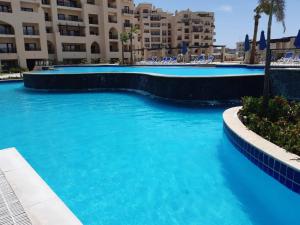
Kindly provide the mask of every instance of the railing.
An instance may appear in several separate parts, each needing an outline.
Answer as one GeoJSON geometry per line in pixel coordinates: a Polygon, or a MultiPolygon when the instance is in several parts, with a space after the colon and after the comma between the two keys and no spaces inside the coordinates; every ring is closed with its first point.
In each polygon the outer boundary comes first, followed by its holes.
{"type": "Polygon", "coordinates": [[[114,19],[110,17],[108,19],[109,24],[110,23],[117,23],[117,19],[114,19]]]}
{"type": "Polygon", "coordinates": [[[41,0],[42,4],[46,5],[50,5],[50,0],[42,0],[42,2],[41,0]]]}
{"type": "Polygon", "coordinates": [[[63,47],[63,52],[86,52],[86,49],[84,48],[79,47],[77,48],[71,49],[67,47],[63,47]]]}
{"type": "Polygon", "coordinates": [[[12,10],[10,6],[4,5],[0,5],[0,12],[8,13],[12,13],[12,10]]]}
{"type": "Polygon", "coordinates": [[[39,35],[39,31],[34,31],[24,30],[23,33],[25,35],[39,35]]]}
{"type": "Polygon", "coordinates": [[[124,23],[124,27],[126,28],[127,27],[132,27],[132,24],[130,23],[124,23]]]}
{"type": "Polygon", "coordinates": [[[57,5],[59,6],[72,7],[77,8],[81,8],[81,4],[75,1],[69,1],[57,0],[57,5]]]}
{"type": "Polygon", "coordinates": [[[87,4],[90,4],[95,5],[95,0],[87,0],[87,4]]]}
{"type": "Polygon", "coordinates": [[[60,31],[62,30],[59,31],[61,36],[73,36],[80,37],[84,37],[85,35],[86,34],[82,33],[75,31],[77,32],[73,31],[60,31]]]}
{"type": "Polygon", "coordinates": [[[0,30],[0,34],[10,35],[14,35],[14,31],[10,29],[6,29],[4,30],[0,30]]]}
{"type": "Polygon", "coordinates": [[[25,45],[25,51],[41,51],[41,48],[37,47],[26,47],[25,45]]]}
{"type": "Polygon", "coordinates": [[[51,21],[52,20],[51,16],[45,16],[45,21],[51,21]]]}
{"type": "Polygon", "coordinates": [[[116,9],[117,7],[118,6],[114,3],[109,3],[108,1],[108,8],[112,8],[116,9]]]}
{"type": "Polygon", "coordinates": [[[17,53],[16,48],[0,48],[0,54],[7,53],[16,53],[16,51],[17,53]]]}
{"type": "Polygon", "coordinates": [[[98,24],[98,20],[89,18],[89,24],[92,24],[97,25],[98,24]]]}
{"type": "Polygon", "coordinates": [[[122,9],[122,13],[125,14],[132,14],[135,12],[132,10],[126,9],[122,9]]]}
{"type": "Polygon", "coordinates": [[[119,52],[118,48],[110,47],[110,52],[119,52]]]}

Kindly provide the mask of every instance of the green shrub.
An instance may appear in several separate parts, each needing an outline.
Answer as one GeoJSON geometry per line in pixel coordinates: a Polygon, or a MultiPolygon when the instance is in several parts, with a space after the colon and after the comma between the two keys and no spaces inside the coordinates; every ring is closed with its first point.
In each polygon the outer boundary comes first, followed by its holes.
{"type": "Polygon", "coordinates": [[[13,67],[9,69],[9,73],[20,73],[28,71],[28,69],[27,68],[17,67],[13,67]]]}
{"type": "Polygon", "coordinates": [[[287,150],[293,153],[300,155],[300,103],[294,102],[290,102],[283,98],[278,96],[271,99],[268,104],[268,108],[265,110],[263,110],[262,103],[262,98],[244,97],[242,101],[243,108],[239,111],[239,116],[242,122],[251,130],[255,132],[266,139],[287,150]]]}

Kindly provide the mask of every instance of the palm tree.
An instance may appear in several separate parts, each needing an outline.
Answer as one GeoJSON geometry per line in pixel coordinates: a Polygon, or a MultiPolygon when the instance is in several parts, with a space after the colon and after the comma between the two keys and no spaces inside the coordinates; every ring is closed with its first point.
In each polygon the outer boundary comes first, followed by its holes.
{"type": "Polygon", "coordinates": [[[120,40],[122,44],[122,62],[123,66],[125,64],[124,59],[124,48],[125,42],[126,44],[129,39],[128,33],[126,32],[122,32],[120,35],[120,40]]]}
{"type": "Polygon", "coordinates": [[[128,34],[130,42],[130,63],[132,66],[133,62],[133,42],[134,34],[137,34],[138,33],[138,29],[134,26],[133,27],[131,23],[131,25],[130,30],[128,34]]]}
{"type": "Polygon", "coordinates": [[[259,22],[262,13],[269,15],[270,3],[266,1],[267,2],[260,3],[254,10],[255,14],[254,19],[255,23],[254,24],[254,31],[253,35],[252,44],[250,60],[250,64],[255,64],[256,46],[257,41],[257,37],[259,22]]]}
{"type": "Polygon", "coordinates": [[[278,22],[282,22],[284,30],[285,32],[285,0],[259,0],[260,5],[261,4],[269,4],[269,8],[268,13],[269,16],[268,21],[267,44],[265,68],[264,84],[263,93],[263,111],[266,112],[268,106],[270,94],[270,77],[271,57],[271,50],[270,46],[272,27],[273,14],[274,14],[278,22]]]}

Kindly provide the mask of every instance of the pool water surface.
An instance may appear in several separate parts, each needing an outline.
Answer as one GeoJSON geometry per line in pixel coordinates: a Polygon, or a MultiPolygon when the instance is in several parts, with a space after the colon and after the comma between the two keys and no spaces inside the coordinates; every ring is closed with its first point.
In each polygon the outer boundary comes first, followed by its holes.
{"type": "Polygon", "coordinates": [[[216,67],[206,68],[202,67],[174,66],[146,66],[144,67],[140,66],[136,67],[114,66],[77,66],[75,67],[69,66],[65,67],[57,67],[53,70],[38,71],[39,74],[74,74],[97,73],[141,73],[162,75],[175,76],[225,76],[232,75],[230,76],[245,75],[262,75],[265,70],[257,68],[235,67],[216,67]]]}
{"type": "Polygon", "coordinates": [[[267,175],[241,155],[229,141],[223,131],[222,114],[226,108],[201,107],[170,104],[136,94],[116,92],[51,94],[26,91],[21,83],[0,84],[0,138],[0,149],[15,146],[41,176],[85,225],[113,225],[117,224],[132,225],[196,225],[300,225],[299,215],[300,197],[267,175]]]}

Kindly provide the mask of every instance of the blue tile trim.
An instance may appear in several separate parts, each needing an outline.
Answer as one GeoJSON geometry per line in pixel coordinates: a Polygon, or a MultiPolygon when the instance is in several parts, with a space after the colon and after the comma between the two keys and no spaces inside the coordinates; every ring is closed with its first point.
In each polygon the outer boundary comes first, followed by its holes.
{"type": "Polygon", "coordinates": [[[266,173],[271,176],[291,190],[299,194],[300,194],[300,172],[290,167],[265,153],[259,149],[250,144],[240,137],[229,128],[224,121],[224,131],[230,140],[237,148],[240,152],[261,169],[266,173]]]}

